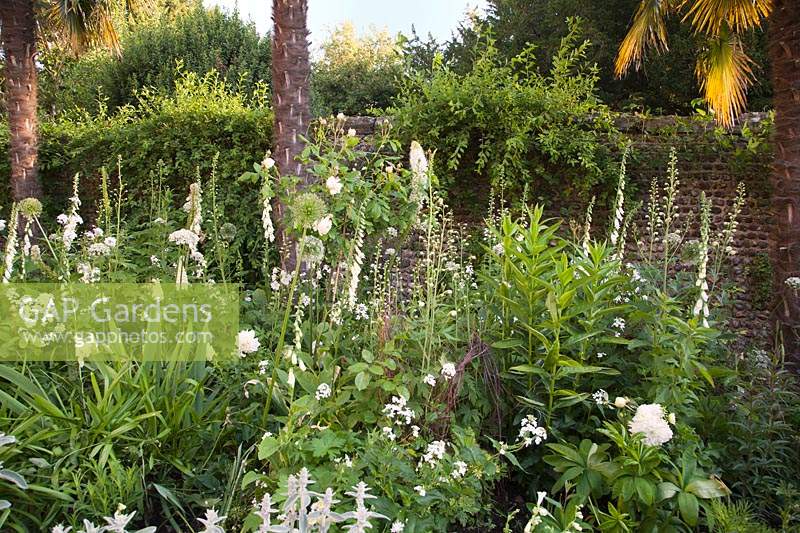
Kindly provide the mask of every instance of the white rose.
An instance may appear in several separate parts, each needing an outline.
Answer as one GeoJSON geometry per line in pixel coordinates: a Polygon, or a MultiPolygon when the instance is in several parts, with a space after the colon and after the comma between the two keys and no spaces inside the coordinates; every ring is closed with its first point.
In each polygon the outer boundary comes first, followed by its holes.
{"type": "Polygon", "coordinates": [[[262,166],[267,170],[272,168],[275,164],[275,160],[270,157],[265,157],[265,158],[262,162],[262,166]]]}
{"type": "Polygon", "coordinates": [[[340,193],[343,189],[343,185],[341,179],[335,176],[331,176],[326,179],[325,184],[328,190],[331,195],[336,195],[340,193]]]}
{"type": "Polygon", "coordinates": [[[313,226],[314,230],[318,232],[322,236],[326,235],[330,231],[332,227],[332,215],[329,214],[322,218],[316,221],[313,226]]]}

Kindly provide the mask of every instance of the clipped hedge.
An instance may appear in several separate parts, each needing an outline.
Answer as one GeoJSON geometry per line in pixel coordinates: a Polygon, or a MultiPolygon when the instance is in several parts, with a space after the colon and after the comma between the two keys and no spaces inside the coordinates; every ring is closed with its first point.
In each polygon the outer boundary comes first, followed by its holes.
{"type": "MultiPolygon", "coordinates": [[[[46,209],[50,214],[63,212],[74,174],[81,173],[81,195],[87,215],[92,212],[92,198],[97,196],[100,170],[104,165],[112,176],[116,176],[118,158],[128,197],[135,201],[147,191],[151,173],[157,170],[161,160],[167,183],[180,199],[199,172],[205,181],[210,175],[216,154],[219,154],[216,167],[221,199],[235,215],[237,225],[247,223],[255,210],[249,214],[240,207],[257,201],[257,192],[254,187],[245,188],[235,180],[256,161],[260,161],[271,145],[272,113],[265,100],[235,94],[213,73],[202,77],[189,73],[181,75],[174,96],[165,96],[141,92],[135,106],[125,106],[112,114],[101,113],[96,116],[81,114],[42,123],[40,127],[40,176],[43,185],[46,209]]],[[[8,150],[8,126],[3,123],[0,127],[0,183],[7,190],[10,172],[8,150]]]]}

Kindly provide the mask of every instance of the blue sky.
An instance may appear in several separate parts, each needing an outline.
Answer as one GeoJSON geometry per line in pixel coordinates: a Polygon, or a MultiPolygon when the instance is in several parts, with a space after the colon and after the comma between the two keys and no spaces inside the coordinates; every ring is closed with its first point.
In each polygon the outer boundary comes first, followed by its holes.
{"type": "MultiPolygon", "coordinates": [[[[358,30],[363,32],[373,26],[379,29],[387,29],[393,34],[400,32],[409,34],[413,23],[419,35],[425,37],[429,32],[440,41],[448,39],[460,20],[464,19],[466,11],[472,8],[485,9],[487,0],[309,0],[309,23],[311,45],[318,44],[335,25],[348,20],[352,22],[358,30]]],[[[218,5],[231,11],[237,4],[242,18],[253,20],[261,33],[267,30],[271,27],[271,0],[204,0],[205,5],[218,5]]]]}

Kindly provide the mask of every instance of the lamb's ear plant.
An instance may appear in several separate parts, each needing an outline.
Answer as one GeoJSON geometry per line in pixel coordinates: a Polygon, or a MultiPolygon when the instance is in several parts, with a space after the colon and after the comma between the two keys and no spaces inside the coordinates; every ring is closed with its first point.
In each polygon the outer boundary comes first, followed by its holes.
{"type": "MultiPolygon", "coordinates": [[[[14,486],[19,490],[23,491],[28,489],[28,484],[21,474],[9,469],[3,468],[3,462],[0,460],[0,481],[5,482],[14,486]]],[[[11,512],[12,505],[10,501],[0,498],[0,527],[2,527],[11,512]]],[[[0,458],[2,458],[2,448],[12,444],[16,443],[16,437],[0,432],[0,458]]]]}

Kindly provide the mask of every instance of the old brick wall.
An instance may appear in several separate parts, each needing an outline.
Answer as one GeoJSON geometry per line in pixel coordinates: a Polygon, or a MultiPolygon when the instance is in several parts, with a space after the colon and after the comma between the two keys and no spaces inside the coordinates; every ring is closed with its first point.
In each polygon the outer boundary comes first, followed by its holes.
{"type": "MultiPolygon", "coordinates": [[[[735,200],[737,185],[743,183],[746,189],[746,197],[733,243],[733,255],[729,257],[717,283],[717,292],[724,287],[729,298],[729,330],[743,341],[768,342],[770,338],[770,312],[769,308],[772,274],[769,262],[770,232],[772,221],[769,178],[771,155],[767,142],[756,147],[753,133],[762,128],[767,118],[766,114],[749,114],[741,117],[738,128],[724,136],[708,122],[676,117],[663,117],[646,119],[618,118],[618,127],[633,143],[633,152],[628,174],[631,184],[635,184],[635,197],[646,203],[652,178],[656,177],[663,183],[666,179],[669,151],[674,147],[677,155],[680,185],[678,199],[679,223],[690,222],[687,240],[698,239],[700,194],[704,191],[712,205],[712,241],[722,228],[735,200]]],[[[644,206],[633,226],[641,228],[645,225],[644,206]]]]}

